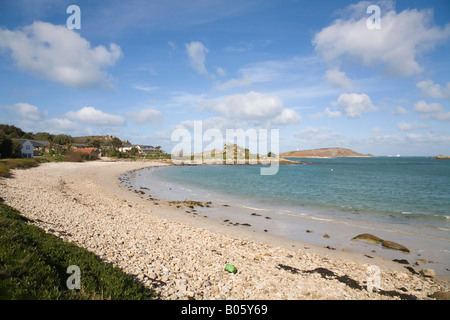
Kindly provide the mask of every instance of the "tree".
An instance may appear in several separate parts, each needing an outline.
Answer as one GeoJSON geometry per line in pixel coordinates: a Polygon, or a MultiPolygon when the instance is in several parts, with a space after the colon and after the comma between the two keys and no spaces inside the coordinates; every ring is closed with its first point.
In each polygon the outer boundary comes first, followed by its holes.
{"type": "Polygon", "coordinates": [[[89,142],[88,145],[91,147],[96,148],[100,148],[101,146],[101,141],[97,139],[94,140],[89,142]]]}
{"type": "Polygon", "coordinates": [[[25,133],[22,129],[18,128],[13,125],[8,125],[0,124],[0,132],[4,132],[3,133],[11,138],[22,138],[25,133]]]}
{"type": "Polygon", "coordinates": [[[34,139],[34,136],[32,132],[27,132],[29,133],[25,133],[21,138],[22,139],[35,140],[37,139],[34,139]]]}
{"type": "Polygon", "coordinates": [[[49,134],[51,133],[43,132],[39,132],[33,135],[35,136],[33,137],[35,140],[46,141],[52,141],[53,135],[49,134]]]}
{"type": "Polygon", "coordinates": [[[127,151],[127,154],[133,156],[137,156],[139,153],[139,149],[135,147],[132,147],[131,149],[127,151]]]}
{"type": "Polygon", "coordinates": [[[13,145],[13,140],[4,133],[2,132],[0,132],[0,158],[10,158],[11,156],[13,145]]]}
{"type": "Polygon", "coordinates": [[[19,141],[12,139],[12,143],[11,154],[11,158],[20,158],[22,154],[22,145],[19,141]]]}
{"type": "Polygon", "coordinates": [[[116,137],[114,137],[111,142],[112,147],[115,149],[117,149],[123,146],[123,144],[121,140],[116,137]]]}
{"type": "Polygon", "coordinates": [[[54,135],[53,139],[52,139],[54,143],[61,145],[65,145],[73,142],[73,138],[71,136],[63,134],[60,134],[55,136],[54,135]]]}

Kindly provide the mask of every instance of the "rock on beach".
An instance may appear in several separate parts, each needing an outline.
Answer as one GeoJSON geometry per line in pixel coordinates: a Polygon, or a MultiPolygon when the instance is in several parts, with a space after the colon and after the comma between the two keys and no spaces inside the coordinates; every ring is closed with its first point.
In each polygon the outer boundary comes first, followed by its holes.
{"type": "Polygon", "coordinates": [[[361,240],[374,244],[381,244],[383,248],[401,251],[405,253],[410,253],[410,250],[404,246],[395,242],[387,240],[384,240],[374,235],[366,233],[362,234],[360,234],[352,238],[352,240],[361,240]]]}

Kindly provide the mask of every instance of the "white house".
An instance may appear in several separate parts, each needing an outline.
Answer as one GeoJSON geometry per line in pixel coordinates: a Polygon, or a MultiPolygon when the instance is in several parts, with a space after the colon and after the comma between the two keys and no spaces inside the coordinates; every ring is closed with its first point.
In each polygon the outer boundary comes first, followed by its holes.
{"type": "Polygon", "coordinates": [[[17,139],[18,142],[20,142],[22,146],[21,153],[22,158],[32,158],[35,156],[39,155],[40,151],[40,148],[44,146],[49,144],[49,142],[47,141],[30,140],[24,139],[17,139]]]}
{"type": "Polygon", "coordinates": [[[154,146],[138,145],[123,145],[120,149],[119,147],[119,151],[124,152],[131,150],[132,148],[136,148],[140,154],[153,153],[160,153],[163,151],[159,148],[153,147],[154,146]]]}

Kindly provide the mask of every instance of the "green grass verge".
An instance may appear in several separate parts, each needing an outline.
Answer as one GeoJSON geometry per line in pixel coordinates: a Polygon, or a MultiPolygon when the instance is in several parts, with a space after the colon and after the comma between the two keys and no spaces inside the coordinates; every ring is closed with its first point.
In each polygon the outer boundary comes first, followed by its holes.
{"type": "Polygon", "coordinates": [[[31,220],[21,216],[19,212],[3,203],[0,197],[0,300],[8,300],[12,299],[23,300],[91,300],[100,299],[123,300],[139,300],[151,298],[156,296],[150,289],[135,281],[120,269],[102,261],[92,253],[71,243],[65,242],[53,235],[45,233],[42,229],[30,224],[31,220]],[[75,289],[71,290],[67,288],[67,281],[71,275],[67,273],[67,268],[73,264],[80,268],[81,289],[75,289]]]}
{"type": "Polygon", "coordinates": [[[0,162],[0,177],[5,177],[9,175],[11,169],[24,169],[38,166],[39,164],[44,162],[48,162],[48,160],[40,158],[20,158],[16,159],[1,159],[0,162]]]}

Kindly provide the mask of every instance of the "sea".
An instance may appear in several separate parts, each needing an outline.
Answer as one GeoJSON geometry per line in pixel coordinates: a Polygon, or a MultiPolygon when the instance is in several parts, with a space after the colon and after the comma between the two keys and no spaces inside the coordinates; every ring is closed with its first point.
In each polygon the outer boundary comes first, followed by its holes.
{"type": "MultiPolygon", "coordinates": [[[[276,175],[260,175],[261,165],[220,165],[176,166],[147,168],[131,174],[132,185],[138,190],[143,186],[151,191],[152,197],[183,201],[188,200],[211,202],[217,210],[205,210],[209,217],[224,221],[232,219],[245,222],[267,232],[269,228],[274,234],[306,241],[305,228],[310,227],[331,234],[339,225],[358,226],[372,233],[404,242],[417,249],[418,254],[433,250],[427,258],[436,260],[441,257],[440,271],[450,271],[450,265],[446,265],[450,259],[450,160],[434,160],[430,157],[382,157],[354,158],[291,159],[309,163],[280,165],[276,175]],[[334,226],[331,231],[328,223],[328,228],[312,222],[328,222],[334,226]],[[225,209],[231,205],[235,210],[225,209]]],[[[342,231],[335,239],[351,239],[351,235],[342,231]]]]}

